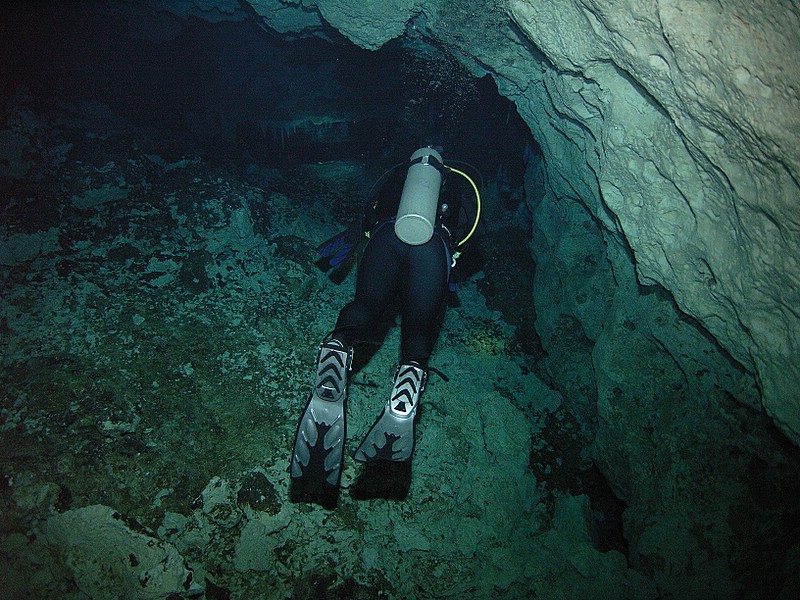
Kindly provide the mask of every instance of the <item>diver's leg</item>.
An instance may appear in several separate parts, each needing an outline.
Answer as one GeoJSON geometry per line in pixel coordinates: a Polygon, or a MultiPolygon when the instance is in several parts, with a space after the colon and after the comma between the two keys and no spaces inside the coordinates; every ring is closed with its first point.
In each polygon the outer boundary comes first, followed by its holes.
{"type": "Polygon", "coordinates": [[[393,236],[392,228],[384,227],[369,241],[360,264],[354,301],[345,306],[340,313],[335,330],[321,343],[318,355],[314,387],[298,425],[290,469],[292,478],[308,484],[337,488],[340,482],[346,428],[345,407],[348,374],[352,364],[352,345],[362,337],[376,320],[395,292],[399,276],[399,262],[389,236],[381,234],[382,229],[393,236]]]}
{"type": "Polygon", "coordinates": [[[382,460],[397,461],[409,461],[412,457],[415,441],[414,427],[419,401],[427,380],[426,366],[439,332],[441,311],[447,289],[448,259],[446,249],[440,237],[436,236],[426,244],[409,249],[405,263],[407,284],[402,293],[403,304],[401,361],[395,373],[392,392],[380,416],[356,451],[354,458],[362,462],[382,460]]]}
{"type": "Polygon", "coordinates": [[[416,248],[410,253],[406,284],[402,290],[401,364],[414,363],[426,367],[439,335],[447,290],[449,273],[448,264],[449,257],[442,239],[437,234],[429,242],[416,248]]]}
{"type": "Polygon", "coordinates": [[[403,244],[396,238],[390,223],[379,228],[367,244],[359,265],[354,300],[343,307],[340,313],[332,336],[342,341],[344,345],[349,346],[368,337],[370,331],[399,290],[399,286],[402,280],[402,262],[403,248],[398,246],[403,244]]]}

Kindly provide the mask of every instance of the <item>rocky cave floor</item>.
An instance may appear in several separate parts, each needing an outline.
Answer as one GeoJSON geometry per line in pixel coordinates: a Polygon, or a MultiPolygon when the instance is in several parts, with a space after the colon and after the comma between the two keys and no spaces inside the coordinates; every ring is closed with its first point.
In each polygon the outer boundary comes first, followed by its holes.
{"type": "MultiPolygon", "coordinates": [[[[352,294],[353,273],[338,287],[314,266],[316,244],[343,228],[370,175],[360,162],[314,163],[279,170],[251,169],[245,175],[192,154],[167,134],[132,126],[93,106],[46,116],[20,110],[15,121],[32,141],[21,168],[30,170],[23,179],[4,179],[2,295],[2,353],[0,523],[3,593],[5,597],[407,598],[522,597],[553,598],[655,598],[662,595],[651,578],[627,566],[619,505],[582,455],[581,427],[563,411],[561,397],[537,377],[524,295],[530,292],[518,270],[488,269],[471,275],[448,310],[433,365],[449,376],[449,383],[433,375],[425,395],[412,471],[376,472],[346,459],[342,491],[335,510],[290,499],[287,467],[297,419],[308,395],[317,345],[352,294]]],[[[384,404],[396,361],[398,327],[388,320],[382,342],[358,347],[348,408],[348,451],[354,450],[384,404]]],[[[506,261],[523,260],[525,245],[503,243],[519,234],[511,219],[486,233],[483,243],[504,248],[506,261]]]]}

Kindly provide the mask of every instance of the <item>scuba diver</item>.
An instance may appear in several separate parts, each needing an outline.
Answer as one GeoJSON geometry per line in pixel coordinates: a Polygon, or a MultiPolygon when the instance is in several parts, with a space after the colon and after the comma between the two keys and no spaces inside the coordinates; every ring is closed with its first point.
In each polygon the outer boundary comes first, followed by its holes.
{"type": "Polygon", "coordinates": [[[334,330],[321,341],[317,357],[316,376],[310,398],[299,421],[290,469],[293,481],[338,492],[343,462],[343,449],[346,436],[345,413],[348,379],[353,359],[353,345],[367,338],[392,300],[399,297],[401,304],[401,344],[399,365],[394,374],[392,391],[378,418],[354,454],[354,459],[361,462],[382,461],[406,462],[411,460],[415,442],[415,423],[419,402],[428,378],[428,361],[438,337],[452,268],[462,249],[476,230],[480,217],[480,192],[469,174],[443,163],[441,149],[428,146],[416,150],[407,161],[393,167],[379,179],[365,208],[363,221],[318,247],[324,266],[337,268],[347,260],[360,237],[369,238],[359,264],[354,299],[340,311],[334,330]]]}

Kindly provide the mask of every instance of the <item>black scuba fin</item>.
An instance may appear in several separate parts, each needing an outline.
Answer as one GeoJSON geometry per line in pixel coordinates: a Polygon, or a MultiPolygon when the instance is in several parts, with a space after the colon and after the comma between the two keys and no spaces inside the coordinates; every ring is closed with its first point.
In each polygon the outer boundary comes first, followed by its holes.
{"type": "Polygon", "coordinates": [[[320,257],[315,263],[322,271],[327,272],[333,281],[338,284],[342,281],[347,274],[354,261],[355,251],[363,234],[360,224],[355,224],[345,230],[338,233],[318,246],[316,250],[320,257]]]}

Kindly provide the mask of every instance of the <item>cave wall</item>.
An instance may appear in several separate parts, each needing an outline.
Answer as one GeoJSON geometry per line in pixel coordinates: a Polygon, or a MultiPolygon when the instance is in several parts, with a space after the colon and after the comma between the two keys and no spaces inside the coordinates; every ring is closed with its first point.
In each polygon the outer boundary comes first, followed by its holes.
{"type": "MultiPolygon", "coordinates": [[[[640,283],[659,283],[671,291],[681,310],[697,318],[736,359],[757,375],[766,409],[796,442],[798,438],[798,323],[795,308],[798,298],[798,217],[792,210],[798,199],[798,153],[790,140],[796,136],[800,117],[786,55],[798,54],[797,15],[784,6],[755,7],[751,2],[722,7],[713,3],[576,3],[566,1],[554,3],[513,2],[509,5],[514,20],[554,66],[544,77],[543,89],[554,105],[541,128],[557,147],[575,145],[597,180],[586,182],[596,190],[580,189],[582,199],[596,197],[592,210],[611,231],[619,229],[632,249],[640,283]]],[[[575,187],[568,172],[550,176],[556,196],[571,196],[575,187]]],[[[561,170],[558,159],[547,161],[553,171],[561,170]]]]}
{"type": "Polygon", "coordinates": [[[287,28],[287,7],[293,5],[306,33],[314,11],[353,42],[373,49],[402,34],[428,36],[462,57],[477,74],[492,73],[502,93],[513,100],[542,148],[547,166],[545,193],[553,199],[583,203],[603,226],[605,235],[632,250],[632,259],[640,285],[662,285],[672,293],[680,310],[695,318],[735,359],[756,376],[764,408],[795,443],[800,442],[800,321],[796,308],[800,303],[800,217],[796,211],[800,165],[797,72],[800,20],[795,5],[742,1],[720,5],[716,2],[527,0],[503,2],[362,2],[358,0],[318,0],[314,2],[250,2],[267,23],[287,28]]]}

